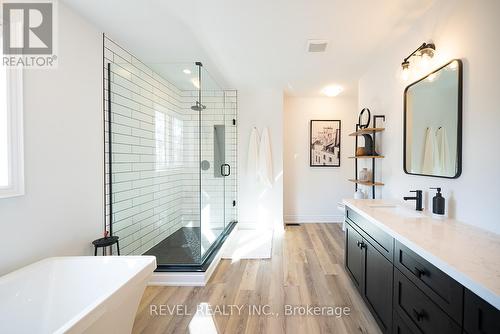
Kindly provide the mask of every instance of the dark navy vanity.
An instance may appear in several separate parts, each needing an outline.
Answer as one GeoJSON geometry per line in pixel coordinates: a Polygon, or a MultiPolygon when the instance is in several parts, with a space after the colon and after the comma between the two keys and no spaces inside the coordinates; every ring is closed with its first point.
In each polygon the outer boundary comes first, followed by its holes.
{"type": "MultiPolygon", "coordinates": [[[[345,223],[346,229],[345,242],[345,267],[357,289],[384,333],[405,334],[433,333],[448,334],[456,333],[481,334],[500,334],[500,311],[453,278],[434,265],[423,256],[412,250],[420,247],[420,244],[411,242],[412,248],[405,244],[404,229],[420,228],[416,217],[404,218],[406,226],[392,230],[390,226],[399,226],[395,219],[386,213],[389,209],[377,211],[377,206],[364,205],[361,210],[357,204],[355,210],[353,203],[361,203],[362,201],[350,200],[345,202],[346,206],[345,223]],[[392,222],[385,227],[366,218],[367,212],[376,212],[378,221],[382,217],[387,217],[392,222]]],[[[422,215],[423,224],[438,224],[447,222],[432,222],[429,217],[422,215]]],[[[434,232],[441,225],[436,225],[422,230],[434,232]]],[[[442,259],[437,256],[431,260],[439,264],[442,259]]],[[[497,302],[499,297],[489,294],[489,298],[497,302]]],[[[476,289],[481,290],[480,286],[470,283],[476,289]]]]}

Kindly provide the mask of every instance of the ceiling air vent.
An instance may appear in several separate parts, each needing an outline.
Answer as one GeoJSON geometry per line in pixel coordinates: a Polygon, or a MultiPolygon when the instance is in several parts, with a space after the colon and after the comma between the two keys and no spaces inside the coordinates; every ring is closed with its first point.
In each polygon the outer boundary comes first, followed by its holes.
{"type": "Polygon", "coordinates": [[[326,40],[308,40],[307,47],[307,51],[311,53],[320,52],[325,52],[328,44],[328,41],[326,40]]]}

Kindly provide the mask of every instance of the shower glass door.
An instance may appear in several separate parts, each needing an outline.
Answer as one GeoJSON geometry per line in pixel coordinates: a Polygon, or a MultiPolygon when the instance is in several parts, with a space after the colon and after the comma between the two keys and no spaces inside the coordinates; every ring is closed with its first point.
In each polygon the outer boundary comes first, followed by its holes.
{"type": "Polygon", "coordinates": [[[227,130],[224,109],[224,92],[201,65],[200,68],[200,97],[201,97],[199,114],[200,152],[200,201],[201,243],[201,254],[202,260],[224,231],[225,225],[225,181],[231,172],[231,166],[226,163],[226,134],[227,130]]]}
{"type": "Polygon", "coordinates": [[[225,187],[224,191],[225,195],[225,219],[226,227],[231,223],[237,221],[237,141],[237,90],[224,90],[224,106],[225,128],[225,163],[231,166],[230,175],[225,177],[225,187]]]}
{"type": "Polygon", "coordinates": [[[206,265],[233,225],[228,223],[236,220],[236,129],[236,92],[222,89],[200,63],[144,63],[114,41],[104,36],[104,67],[103,88],[105,113],[106,193],[106,225],[111,234],[120,238],[121,255],[150,255],[156,257],[159,271],[198,271],[206,265]]]}

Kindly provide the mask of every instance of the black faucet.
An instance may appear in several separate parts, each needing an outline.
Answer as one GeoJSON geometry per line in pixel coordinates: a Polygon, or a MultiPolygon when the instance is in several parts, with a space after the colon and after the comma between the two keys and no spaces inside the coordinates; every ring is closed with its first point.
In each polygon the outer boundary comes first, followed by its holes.
{"type": "Polygon", "coordinates": [[[403,198],[405,201],[410,200],[415,200],[416,202],[416,210],[419,211],[423,211],[422,202],[422,190],[417,190],[413,191],[409,191],[416,193],[416,196],[414,197],[403,197],[403,198]]]}

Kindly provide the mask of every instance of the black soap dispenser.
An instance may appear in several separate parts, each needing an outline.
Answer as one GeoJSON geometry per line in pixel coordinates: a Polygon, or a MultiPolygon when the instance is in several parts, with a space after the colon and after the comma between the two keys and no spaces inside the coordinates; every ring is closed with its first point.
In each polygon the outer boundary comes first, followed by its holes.
{"type": "Polygon", "coordinates": [[[437,190],[437,194],[433,197],[432,206],[432,212],[435,214],[440,215],[444,215],[445,213],[445,199],[442,195],[441,192],[441,188],[437,187],[438,188],[429,188],[437,190]]]}

